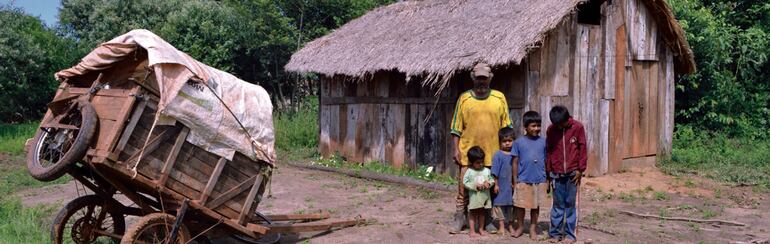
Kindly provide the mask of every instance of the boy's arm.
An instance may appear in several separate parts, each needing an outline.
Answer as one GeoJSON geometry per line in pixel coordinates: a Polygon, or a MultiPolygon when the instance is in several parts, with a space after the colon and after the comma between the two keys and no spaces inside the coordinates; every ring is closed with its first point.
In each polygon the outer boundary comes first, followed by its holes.
{"type": "Polygon", "coordinates": [[[512,185],[515,185],[517,181],[518,169],[518,165],[519,157],[513,157],[512,160],[512,185]]]}
{"type": "Polygon", "coordinates": [[[579,145],[578,156],[577,158],[578,162],[578,170],[582,173],[586,170],[587,166],[587,147],[586,136],[584,127],[580,126],[582,127],[578,128],[577,135],[577,141],[579,145]]]}

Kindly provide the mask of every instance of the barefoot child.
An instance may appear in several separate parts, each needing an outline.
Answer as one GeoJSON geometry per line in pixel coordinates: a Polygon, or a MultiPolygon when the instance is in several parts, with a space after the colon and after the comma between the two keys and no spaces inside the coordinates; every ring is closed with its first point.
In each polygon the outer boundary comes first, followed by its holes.
{"type": "Polygon", "coordinates": [[[466,172],[463,178],[463,183],[469,194],[469,202],[468,206],[469,214],[469,219],[468,224],[470,229],[469,234],[472,237],[488,234],[484,231],[485,223],[486,211],[491,208],[490,188],[495,183],[488,168],[484,167],[485,152],[479,147],[475,146],[468,150],[467,157],[472,166],[466,172]],[[476,232],[477,225],[478,223],[478,232],[476,232]]]}
{"type": "Polygon", "coordinates": [[[512,153],[515,157],[513,164],[514,180],[515,184],[514,193],[514,214],[516,218],[517,226],[513,234],[514,238],[522,235],[524,230],[524,224],[525,210],[530,209],[530,217],[529,234],[531,239],[536,240],[538,235],[537,232],[537,226],[540,207],[546,204],[547,187],[545,162],[546,154],[546,142],[544,138],[539,136],[541,129],[541,117],[536,111],[529,111],[523,114],[523,126],[525,127],[526,135],[517,139],[514,143],[512,153]]]}
{"type": "Polygon", "coordinates": [[[492,216],[494,220],[499,222],[499,230],[498,234],[505,235],[505,224],[508,223],[508,232],[513,234],[513,217],[512,212],[513,208],[512,175],[512,165],[513,157],[511,154],[511,150],[515,136],[515,132],[513,128],[505,127],[499,130],[498,136],[500,143],[500,149],[494,155],[492,161],[492,168],[491,173],[495,180],[493,191],[496,195],[494,195],[493,200],[492,216]]]}
{"type": "Polygon", "coordinates": [[[576,239],[575,230],[577,223],[576,194],[579,184],[587,164],[587,152],[586,135],[583,125],[571,117],[566,107],[558,105],[552,108],[549,113],[550,120],[553,124],[546,130],[547,142],[547,164],[546,168],[549,177],[553,184],[553,203],[551,213],[551,222],[549,232],[549,238],[553,241],[561,240],[565,243],[574,243],[576,239]]]}

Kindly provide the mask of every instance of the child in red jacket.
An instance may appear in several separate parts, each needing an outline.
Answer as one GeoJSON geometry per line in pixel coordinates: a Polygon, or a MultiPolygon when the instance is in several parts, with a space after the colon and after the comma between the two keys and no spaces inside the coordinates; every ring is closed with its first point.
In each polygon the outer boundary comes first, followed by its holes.
{"type": "Polygon", "coordinates": [[[546,172],[553,185],[553,203],[551,213],[551,222],[549,232],[549,237],[553,241],[562,240],[566,243],[572,243],[576,241],[575,230],[577,222],[576,207],[576,200],[577,188],[587,164],[587,150],[585,130],[582,124],[571,117],[566,107],[558,105],[552,108],[549,113],[550,119],[553,124],[548,127],[546,134],[546,172]]]}

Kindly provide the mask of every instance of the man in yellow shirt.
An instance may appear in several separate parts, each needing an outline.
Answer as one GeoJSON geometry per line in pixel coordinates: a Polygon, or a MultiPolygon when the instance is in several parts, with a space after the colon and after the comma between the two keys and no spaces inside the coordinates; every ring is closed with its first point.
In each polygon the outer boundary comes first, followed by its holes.
{"type": "Polygon", "coordinates": [[[456,199],[456,211],[452,225],[453,233],[460,232],[466,223],[468,198],[462,183],[462,178],[468,167],[467,151],[474,146],[480,146],[485,152],[484,166],[491,167],[491,158],[499,149],[498,130],[504,127],[512,127],[511,121],[509,117],[507,101],[503,93],[489,88],[493,75],[490,66],[484,63],[477,63],[471,73],[474,84],[473,88],[461,94],[458,99],[451,124],[451,133],[455,148],[453,158],[460,168],[458,175],[458,193],[456,199]]]}

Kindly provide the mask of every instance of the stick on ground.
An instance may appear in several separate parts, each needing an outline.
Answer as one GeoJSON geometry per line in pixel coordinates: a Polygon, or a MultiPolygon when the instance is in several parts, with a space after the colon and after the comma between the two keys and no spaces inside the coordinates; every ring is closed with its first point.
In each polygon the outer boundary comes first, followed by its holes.
{"type": "Polygon", "coordinates": [[[650,218],[666,220],[678,221],[682,221],[702,223],[719,224],[725,225],[740,226],[747,226],[747,224],[737,222],[722,220],[712,220],[696,219],[680,217],[665,217],[656,215],[642,214],[624,210],[620,210],[619,212],[627,215],[645,218],[650,218]]]}

